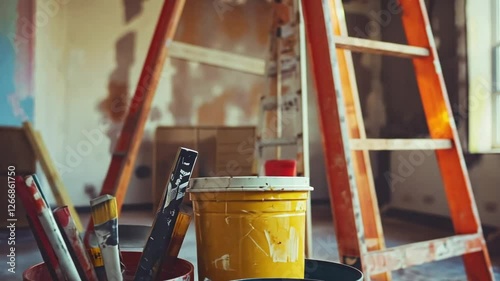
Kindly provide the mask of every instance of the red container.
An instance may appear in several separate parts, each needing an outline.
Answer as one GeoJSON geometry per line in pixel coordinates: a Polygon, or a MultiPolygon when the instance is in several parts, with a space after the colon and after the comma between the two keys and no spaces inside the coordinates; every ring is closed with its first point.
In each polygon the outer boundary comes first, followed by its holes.
{"type": "MultiPolygon", "coordinates": [[[[163,271],[161,275],[161,280],[176,281],[190,281],[194,280],[194,266],[188,261],[181,259],[177,259],[174,265],[166,270],[163,271]]],[[[133,280],[134,275],[141,256],[142,252],[134,252],[122,251],[123,262],[125,266],[124,280],[133,280]]],[[[44,263],[40,263],[29,268],[23,273],[23,281],[42,281],[51,280],[51,277],[44,263]]]]}
{"type": "Polygon", "coordinates": [[[268,160],[265,164],[265,175],[268,176],[288,176],[295,177],[296,175],[296,161],[294,160],[268,160]]]}

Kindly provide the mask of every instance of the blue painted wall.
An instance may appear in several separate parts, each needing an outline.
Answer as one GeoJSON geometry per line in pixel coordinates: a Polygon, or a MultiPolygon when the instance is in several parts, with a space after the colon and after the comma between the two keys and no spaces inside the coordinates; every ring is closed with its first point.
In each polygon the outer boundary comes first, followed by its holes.
{"type": "MultiPolygon", "coordinates": [[[[0,126],[20,126],[22,122],[26,120],[33,121],[34,109],[34,102],[33,93],[21,92],[21,85],[16,85],[16,72],[23,67],[16,58],[23,54],[16,54],[15,44],[17,15],[17,0],[10,1],[1,1],[0,4],[0,126]]],[[[26,81],[22,77],[18,77],[20,81],[26,81]]]]}

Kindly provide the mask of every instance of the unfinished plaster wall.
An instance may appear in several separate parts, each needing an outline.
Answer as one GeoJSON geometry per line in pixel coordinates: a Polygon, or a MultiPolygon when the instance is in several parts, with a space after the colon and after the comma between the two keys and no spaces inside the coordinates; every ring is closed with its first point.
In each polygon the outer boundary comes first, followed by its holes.
{"type": "MultiPolygon", "coordinates": [[[[37,124],[49,144],[50,151],[55,160],[76,205],[87,206],[89,196],[99,191],[110,161],[110,153],[124,117],[129,100],[135,88],[158,15],[162,1],[93,1],[73,0],[65,3],[44,28],[38,28],[42,41],[36,46],[44,56],[39,57],[37,86],[45,95],[44,102],[37,105],[37,124]],[[62,99],[66,105],[62,107],[51,106],[62,99]],[[56,26],[65,26],[62,30],[56,26]]],[[[127,203],[150,203],[153,130],[159,125],[255,125],[257,121],[257,107],[259,98],[267,89],[265,78],[200,64],[173,59],[168,59],[154,102],[137,164],[126,200],[127,203]]],[[[271,19],[270,5],[264,1],[248,1],[245,6],[227,6],[222,10],[215,7],[212,1],[188,0],[176,36],[177,41],[213,48],[263,59],[267,56],[268,33],[271,19]]],[[[386,120],[386,113],[382,96],[381,57],[365,54],[353,54],[362,106],[368,137],[382,137],[386,120]]],[[[314,87],[311,78],[309,84],[309,115],[311,150],[311,184],[316,188],[312,195],[314,200],[329,200],[324,165],[324,158],[318,124],[314,87]]],[[[372,1],[367,4],[362,1],[351,1],[345,5],[350,36],[379,39],[383,36],[380,29],[373,28],[374,23],[380,25],[380,2],[372,1]]],[[[384,204],[389,197],[385,182],[379,177],[387,162],[383,153],[372,153],[372,160],[379,197],[384,204]]]]}
{"type": "MultiPolygon", "coordinates": [[[[41,41],[36,48],[41,55],[37,64],[37,90],[44,93],[44,102],[38,105],[37,128],[41,130],[70,194],[76,205],[87,206],[89,197],[99,192],[110,162],[110,153],[119,133],[129,100],[133,94],[163,1],[93,1],[71,0],[60,6],[60,11],[43,27],[37,29],[41,41]]],[[[266,79],[256,76],[169,58],[166,64],[153,104],[150,117],[125,203],[150,203],[151,195],[152,140],[155,128],[160,125],[255,125],[258,100],[265,88],[266,79]]],[[[230,6],[223,10],[217,9],[211,1],[188,0],[175,40],[264,59],[267,54],[267,43],[271,12],[268,2],[251,1],[245,6],[230,6]]]]}

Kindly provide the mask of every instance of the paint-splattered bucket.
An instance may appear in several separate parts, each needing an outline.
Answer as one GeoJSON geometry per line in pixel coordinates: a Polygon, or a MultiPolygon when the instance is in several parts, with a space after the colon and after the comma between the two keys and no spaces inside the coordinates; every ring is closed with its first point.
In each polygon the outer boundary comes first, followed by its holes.
{"type": "Polygon", "coordinates": [[[221,177],[219,178],[196,178],[191,180],[189,190],[195,214],[199,280],[224,281],[245,278],[279,277],[284,278],[304,278],[304,246],[306,201],[311,189],[308,178],[300,177],[221,177]]]}
{"type": "MultiPolygon", "coordinates": [[[[161,280],[178,281],[185,281],[194,280],[194,266],[188,261],[181,259],[177,259],[174,265],[168,268],[164,269],[160,278],[161,280]]],[[[123,262],[125,266],[124,280],[133,280],[134,275],[142,252],[134,252],[122,251],[123,262]]],[[[42,281],[51,280],[51,277],[44,263],[40,263],[29,268],[23,273],[23,281],[42,281]]]]}
{"type": "Polygon", "coordinates": [[[255,278],[235,280],[233,281],[290,281],[294,280],[309,281],[317,280],[316,281],[363,281],[363,275],[360,271],[353,267],[338,263],[325,261],[306,259],[304,279],[294,279],[272,278],[255,278]]]}

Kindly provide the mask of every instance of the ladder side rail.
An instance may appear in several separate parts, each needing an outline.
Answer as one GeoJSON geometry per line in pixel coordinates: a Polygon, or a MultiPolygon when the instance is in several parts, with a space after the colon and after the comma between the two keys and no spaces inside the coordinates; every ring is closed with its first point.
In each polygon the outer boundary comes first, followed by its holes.
{"type": "MultiPolygon", "coordinates": [[[[402,20],[409,45],[429,48],[431,56],[424,58],[414,58],[413,62],[424,109],[431,137],[436,138],[445,138],[453,140],[453,147],[448,150],[437,150],[436,154],[444,184],[454,228],[457,234],[467,234],[482,233],[481,225],[462,151],[457,131],[448,97],[436,48],[424,0],[399,0],[402,8],[402,20]]],[[[483,241],[483,251],[467,254],[463,256],[465,267],[470,280],[494,280],[491,264],[486,246],[483,241]]]]}
{"type": "MultiPolygon", "coordinates": [[[[385,249],[385,243],[375,187],[370,159],[369,151],[365,150],[359,151],[352,151],[353,166],[355,171],[360,204],[363,220],[366,244],[369,251],[385,249]]],[[[337,48],[337,60],[340,71],[341,85],[339,85],[343,90],[350,138],[362,139],[366,139],[366,134],[362,112],[352,56],[350,51],[337,48]]],[[[341,0],[331,0],[332,5],[332,10],[330,10],[335,38],[342,36],[348,36],[347,27],[343,5],[341,0]]],[[[391,280],[390,272],[387,272],[375,277],[379,280],[391,280]]]]}
{"type": "Polygon", "coordinates": [[[364,241],[364,230],[354,174],[351,164],[352,160],[347,139],[348,133],[344,103],[341,87],[334,87],[340,84],[340,75],[337,67],[335,46],[333,40],[333,32],[330,17],[331,5],[326,1],[318,1],[302,0],[302,5],[309,49],[319,107],[320,127],[322,131],[325,153],[326,169],[328,178],[330,198],[334,220],[336,235],[339,247],[340,260],[344,263],[348,263],[357,267],[361,267],[361,255],[367,251],[364,241]]]}
{"type": "MultiPolygon", "coordinates": [[[[151,105],[163,68],[164,63],[167,57],[169,45],[171,44],[186,0],[171,0],[164,3],[148,52],[137,86],[134,96],[131,101],[126,118],[113,152],[111,162],[100,194],[111,194],[116,197],[118,210],[120,211],[125,198],[126,193],[132,172],[144,132],[144,128],[149,114],[151,105]]],[[[90,233],[93,228],[92,218],[88,224],[86,233],[90,233]]]]}

